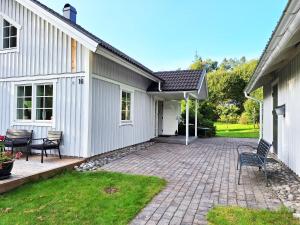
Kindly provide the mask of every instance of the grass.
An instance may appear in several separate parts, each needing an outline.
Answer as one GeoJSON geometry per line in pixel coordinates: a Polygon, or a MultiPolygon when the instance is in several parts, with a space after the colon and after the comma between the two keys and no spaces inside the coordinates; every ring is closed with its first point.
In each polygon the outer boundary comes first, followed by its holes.
{"type": "Polygon", "coordinates": [[[233,225],[231,224],[240,225],[299,225],[300,223],[298,219],[293,218],[292,213],[285,208],[281,208],[281,209],[277,211],[261,210],[250,209],[237,207],[231,207],[219,206],[214,208],[208,213],[207,218],[210,225],[233,225]]]}
{"type": "Polygon", "coordinates": [[[215,123],[216,129],[216,136],[221,137],[240,138],[258,138],[259,136],[259,128],[254,128],[254,125],[252,124],[229,124],[217,122],[215,123]]]}
{"type": "Polygon", "coordinates": [[[13,191],[0,196],[0,224],[11,225],[42,224],[53,225],[62,224],[67,225],[71,224],[86,225],[95,225],[126,224],[133,219],[138,212],[158,193],[164,188],[166,182],[160,178],[120,174],[121,173],[99,172],[80,173],[74,171],[64,173],[53,178],[25,185],[13,191]]]}

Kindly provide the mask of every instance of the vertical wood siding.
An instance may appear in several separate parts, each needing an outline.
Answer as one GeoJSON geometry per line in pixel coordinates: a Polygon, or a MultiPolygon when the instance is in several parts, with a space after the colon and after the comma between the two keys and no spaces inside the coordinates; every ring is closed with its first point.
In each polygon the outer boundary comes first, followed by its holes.
{"type": "Polygon", "coordinates": [[[78,79],[81,77],[75,77],[73,78],[61,78],[57,80],[56,89],[55,115],[55,127],[48,127],[36,125],[18,125],[12,126],[10,117],[11,115],[12,93],[13,86],[11,82],[0,82],[0,128],[1,134],[5,134],[6,130],[11,127],[18,129],[34,130],[34,138],[46,137],[49,129],[54,130],[59,130],[63,131],[62,154],[70,156],[83,156],[82,136],[83,120],[83,90],[84,86],[79,84],[78,79]]]}
{"type": "MultiPolygon", "coordinates": [[[[279,116],[278,121],[278,155],[281,160],[286,164],[295,172],[300,176],[300,153],[299,148],[300,144],[300,140],[299,136],[300,132],[300,118],[299,114],[300,110],[299,98],[300,92],[300,55],[298,55],[287,65],[275,75],[279,75],[278,92],[278,105],[286,104],[286,117],[279,116]]],[[[269,125],[272,124],[272,103],[271,88],[270,86],[264,89],[265,94],[264,95],[264,134],[268,139],[272,141],[272,126],[269,125]]]]}
{"type": "Polygon", "coordinates": [[[270,143],[272,143],[273,139],[273,125],[272,108],[273,110],[272,88],[270,84],[265,86],[264,87],[263,93],[264,95],[263,114],[263,138],[270,143]]]}
{"type": "MultiPolygon", "coordinates": [[[[0,78],[25,76],[54,74],[63,74],[72,72],[71,63],[71,37],[70,37],[56,27],[41,18],[29,10],[13,0],[0,0],[0,12],[6,15],[22,27],[19,33],[19,52],[3,53],[0,52],[0,78]]],[[[84,72],[85,58],[85,48],[81,44],[77,43],[77,60],[75,72],[84,72]]],[[[2,29],[2,20],[0,23],[0,29],[2,29]]]]}
{"type": "Polygon", "coordinates": [[[155,124],[154,115],[155,107],[153,98],[146,93],[139,91],[134,91],[134,121],[133,125],[120,126],[120,86],[115,84],[93,78],[92,83],[92,104],[93,108],[92,113],[92,155],[94,155],[106,152],[146,141],[154,137],[154,122],[155,124]]]}
{"type": "Polygon", "coordinates": [[[110,79],[135,87],[145,90],[150,86],[151,82],[152,81],[148,79],[144,77],[143,77],[135,72],[128,69],[100,55],[94,53],[93,58],[93,62],[92,73],[98,75],[103,76],[110,79]]]}

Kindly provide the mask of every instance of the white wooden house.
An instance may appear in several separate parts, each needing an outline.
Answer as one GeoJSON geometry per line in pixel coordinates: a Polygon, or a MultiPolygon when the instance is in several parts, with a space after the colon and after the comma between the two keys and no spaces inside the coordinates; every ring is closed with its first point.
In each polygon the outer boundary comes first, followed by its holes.
{"type": "Polygon", "coordinates": [[[245,91],[248,94],[259,87],[263,87],[264,96],[263,100],[262,126],[262,137],[266,140],[273,144],[273,152],[287,165],[300,176],[300,152],[299,148],[300,144],[300,55],[300,1],[296,0],[290,0],[287,5],[278,24],[271,37],[261,57],[258,65],[245,91]]]}
{"type": "Polygon", "coordinates": [[[63,134],[62,154],[70,156],[87,157],[146,141],[161,134],[174,135],[178,127],[180,109],[179,100],[191,98],[196,99],[206,99],[207,93],[205,71],[154,72],[89,32],[76,23],[76,9],[70,5],[66,3],[62,15],[35,0],[0,0],[0,133],[4,134],[7,128],[34,130],[34,138],[45,137],[48,130],[62,130],[63,134]]]}

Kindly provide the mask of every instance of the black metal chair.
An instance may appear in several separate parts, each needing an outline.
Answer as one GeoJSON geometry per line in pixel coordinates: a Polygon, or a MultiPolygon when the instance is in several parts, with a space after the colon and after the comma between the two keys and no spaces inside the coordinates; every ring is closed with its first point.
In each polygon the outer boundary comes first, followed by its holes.
{"type": "MultiPolygon", "coordinates": [[[[48,131],[48,137],[46,138],[33,139],[33,141],[42,141],[42,143],[35,144],[31,144],[30,149],[29,151],[33,150],[32,149],[41,151],[41,163],[43,163],[44,152],[47,158],[47,150],[58,150],[59,158],[62,159],[60,151],[60,146],[62,139],[62,132],[60,131],[48,131]]],[[[27,156],[26,159],[28,162],[28,156],[30,152],[27,152],[27,156]]]]}
{"type": "Polygon", "coordinates": [[[32,139],[33,131],[12,129],[8,129],[4,140],[4,147],[12,148],[11,149],[13,155],[14,148],[19,147],[26,147],[28,152],[32,139]]]}
{"type": "Polygon", "coordinates": [[[260,171],[262,169],[265,176],[266,184],[267,185],[268,185],[268,181],[266,165],[267,161],[267,156],[269,152],[272,145],[263,139],[262,138],[259,142],[258,146],[256,147],[249,145],[240,145],[237,147],[238,157],[237,166],[237,170],[240,169],[239,173],[238,182],[239,185],[240,183],[240,178],[242,170],[242,166],[251,166],[258,167],[260,171]],[[240,153],[239,150],[242,147],[246,147],[257,150],[256,153],[252,152],[244,152],[240,153]],[[240,164],[240,168],[239,167],[240,164]]]}

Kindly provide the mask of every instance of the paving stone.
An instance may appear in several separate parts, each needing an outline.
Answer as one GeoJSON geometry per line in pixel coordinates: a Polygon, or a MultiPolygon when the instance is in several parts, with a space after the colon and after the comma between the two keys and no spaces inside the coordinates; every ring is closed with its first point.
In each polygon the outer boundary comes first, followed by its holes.
{"type": "Polygon", "coordinates": [[[276,209],[281,206],[281,202],[271,188],[265,186],[265,182],[262,173],[255,169],[248,167],[243,168],[241,181],[241,185],[237,184],[238,171],[236,169],[236,148],[238,144],[255,144],[256,140],[250,139],[238,139],[213,138],[209,139],[199,139],[188,146],[173,144],[157,143],[137,152],[133,152],[107,164],[102,167],[105,170],[137,174],[157,176],[166,179],[168,183],[167,187],[152,200],[149,204],[132,222],[132,224],[138,224],[137,221],[147,225],[158,224],[207,224],[206,217],[208,211],[212,208],[214,204],[231,205],[236,205],[244,207],[276,209]]]}

